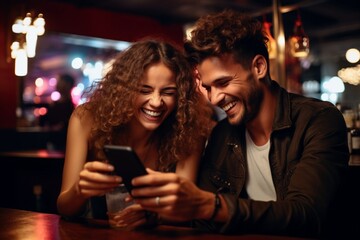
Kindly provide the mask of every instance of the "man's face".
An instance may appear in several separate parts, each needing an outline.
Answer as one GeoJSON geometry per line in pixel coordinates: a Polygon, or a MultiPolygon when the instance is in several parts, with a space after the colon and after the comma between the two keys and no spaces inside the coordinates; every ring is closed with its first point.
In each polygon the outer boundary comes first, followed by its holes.
{"type": "Polygon", "coordinates": [[[236,125],[254,119],[258,113],[263,97],[263,93],[258,79],[256,79],[252,72],[252,69],[247,70],[233,59],[232,55],[228,54],[220,57],[211,57],[206,59],[198,65],[198,73],[203,86],[207,91],[207,95],[211,103],[223,109],[226,113],[230,124],[236,125]]]}

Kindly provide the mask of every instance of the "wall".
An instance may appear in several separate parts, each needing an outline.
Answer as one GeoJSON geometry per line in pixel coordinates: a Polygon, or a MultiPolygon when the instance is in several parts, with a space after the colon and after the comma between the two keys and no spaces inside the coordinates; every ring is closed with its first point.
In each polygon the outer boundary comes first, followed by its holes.
{"type": "Polygon", "coordinates": [[[73,5],[46,1],[41,1],[21,1],[27,4],[19,4],[19,1],[11,1],[11,3],[1,1],[0,6],[0,106],[0,129],[16,127],[16,109],[18,102],[18,86],[20,79],[14,75],[14,61],[9,56],[10,52],[9,48],[12,40],[11,26],[16,18],[25,16],[27,11],[34,11],[36,15],[41,12],[44,16],[46,23],[45,27],[46,31],[67,33],[88,36],[118,40],[128,41],[132,42],[148,36],[160,37],[180,46],[183,39],[182,25],[161,23],[157,20],[141,16],[137,16],[124,13],[123,14],[95,9],[89,8],[78,8],[73,5]]]}

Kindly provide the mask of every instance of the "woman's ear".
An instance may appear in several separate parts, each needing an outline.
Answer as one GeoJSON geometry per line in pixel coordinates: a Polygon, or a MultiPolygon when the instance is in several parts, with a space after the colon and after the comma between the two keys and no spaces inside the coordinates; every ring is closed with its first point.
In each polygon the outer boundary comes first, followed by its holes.
{"type": "Polygon", "coordinates": [[[267,73],[268,65],[265,58],[261,55],[256,55],[254,58],[252,63],[254,72],[253,73],[260,79],[264,78],[265,77],[267,73]]]}

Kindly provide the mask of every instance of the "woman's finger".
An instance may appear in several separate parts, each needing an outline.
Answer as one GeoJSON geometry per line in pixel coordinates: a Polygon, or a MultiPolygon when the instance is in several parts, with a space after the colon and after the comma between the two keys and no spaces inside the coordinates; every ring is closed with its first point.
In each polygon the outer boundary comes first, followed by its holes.
{"type": "Polygon", "coordinates": [[[110,172],[114,171],[114,167],[110,164],[105,162],[97,161],[89,161],[84,164],[84,169],[89,170],[87,171],[98,172],[110,172]]]}

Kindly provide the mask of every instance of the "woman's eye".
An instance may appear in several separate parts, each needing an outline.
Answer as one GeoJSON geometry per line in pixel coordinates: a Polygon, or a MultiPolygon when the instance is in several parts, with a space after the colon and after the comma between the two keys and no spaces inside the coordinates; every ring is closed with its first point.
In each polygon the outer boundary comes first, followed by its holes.
{"type": "Polygon", "coordinates": [[[150,90],[146,89],[141,89],[140,92],[142,94],[149,94],[152,92],[150,90]]]}
{"type": "Polygon", "coordinates": [[[161,94],[168,96],[172,96],[176,94],[176,92],[174,91],[166,91],[161,94]]]}
{"type": "Polygon", "coordinates": [[[209,92],[211,91],[211,87],[207,86],[203,86],[203,89],[204,87],[206,91],[209,92]]]}

